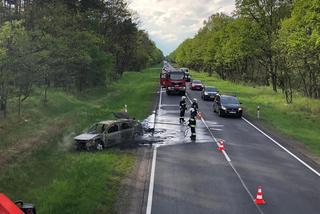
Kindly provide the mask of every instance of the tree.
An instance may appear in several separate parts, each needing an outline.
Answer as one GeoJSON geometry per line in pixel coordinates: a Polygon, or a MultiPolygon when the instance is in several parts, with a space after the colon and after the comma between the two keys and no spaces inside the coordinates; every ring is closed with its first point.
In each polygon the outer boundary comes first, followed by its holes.
{"type": "Polygon", "coordinates": [[[274,50],[272,49],[272,45],[275,40],[274,34],[276,36],[280,24],[280,20],[290,15],[291,0],[266,0],[262,1],[250,0],[236,0],[236,6],[238,15],[253,21],[259,25],[260,31],[264,38],[264,45],[260,47],[264,54],[263,62],[266,67],[267,71],[271,78],[272,86],[274,91],[277,91],[277,62],[275,62],[274,54],[274,50]]]}
{"type": "Polygon", "coordinates": [[[284,63],[282,68],[283,76],[283,90],[290,90],[291,85],[287,85],[292,82],[296,85],[302,85],[302,91],[306,96],[314,98],[320,98],[320,25],[319,27],[320,19],[320,13],[319,15],[320,7],[319,2],[315,0],[297,0],[294,5],[291,18],[283,20],[276,45],[278,49],[279,55],[286,63],[284,63]]]}

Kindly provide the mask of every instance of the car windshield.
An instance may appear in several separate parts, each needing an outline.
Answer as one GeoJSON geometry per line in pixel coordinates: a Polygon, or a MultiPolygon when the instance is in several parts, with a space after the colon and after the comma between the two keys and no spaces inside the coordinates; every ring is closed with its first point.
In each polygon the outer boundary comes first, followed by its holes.
{"type": "Polygon", "coordinates": [[[217,89],[213,87],[209,87],[205,89],[205,91],[210,92],[217,92],[217,89]]]}
{"type": "Polygon", "coordinates": [[[185,72],[188,73],[188,69],[186,68],[180,68],[180,70],[185,72]]]}
{"type": "Polygon", "coordinates": [[[90,126],[88,133],[92,134],[96,134],[101,133],[105,130],[105,126],[106,125],[102,124],[96,123],[98,124],[94,124],[91,128],[90,126]]]}
{"type": "Polygon", "coordinates": [[[239,102],[237,98],[232,96],[222,96],[221,99],[221,103],[224,104],[232,104],[239,105],[239,102]]]}
{"type": "Polygon", "coordinates": [[[193,80],[193,83],[197,84],[201,84],[201,81],[199,80],[193,80]]]}
{"type": "Polygon", "coordinates": [[[180,80],[184,79],[184,74],[182,73],[171,73],[170,75],[170,79],[173,80],[180,80]]]}

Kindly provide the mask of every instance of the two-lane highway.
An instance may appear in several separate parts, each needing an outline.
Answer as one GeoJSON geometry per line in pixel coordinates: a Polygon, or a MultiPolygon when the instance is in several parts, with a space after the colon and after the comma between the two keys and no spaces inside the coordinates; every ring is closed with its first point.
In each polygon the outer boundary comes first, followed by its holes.
{"type": "Polygon", "coordinates": [[[153,177],[151,182],[152,190],[149,194],[149,208],[146,213],[185,213],[287,213],[306,213],[315,214],[320,212],[320,178],[317,169],[312,171],[249,124],[244,119],[226,118],[219,118],[212,110],[212,102],[200,100],[200,92],[187,90],[189,99],[198,98],[200,111],[204,113],[205,124],[198,119],[197,124],[197,143],[192,143],[188,137],[184,135],[185,126],[179,124],[178,112],[180,96],[168,96],[162,90],[156,129],[162,130],[161,134],[164,138],[168,137],[163,144],[157,147],[153,165],[153,177]],[[256,195],[258,185],[263,185],[263,196],[267,203],[263,206],[254,204],[253,199],[256,195]],[[224,139],[227,157],[217,150],[214,138],[224,139]],[[176,125],[165,125],[167,123],[176,125]],[[166,136],[168,132],[170,136],[166,136]]]}

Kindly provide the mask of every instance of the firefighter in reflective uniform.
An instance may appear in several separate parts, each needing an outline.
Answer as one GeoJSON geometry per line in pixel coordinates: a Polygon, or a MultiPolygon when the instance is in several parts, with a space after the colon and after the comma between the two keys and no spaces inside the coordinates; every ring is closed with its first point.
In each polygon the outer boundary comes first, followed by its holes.
{"type": "Polygon", "coordinates": [[[184,118],[185,112],[187,109],[186,97],[184,96],[182,96],[180,103],[180,123],[184,123],[185,122],[184,118]]]}
{"type": "Polygon", "coordinates": [[[190,111],[190,118],[188,122],[188,124],[191,130],[191,137],[190,135],[191,140],[196,140],[196,113],[195,109],[191,108],[190,111]]]}
{"type": "Polygon", "coordinates": [[[197,101],[196,97],[195,99],[194,97],[192,104],[191,105],[191,109],[192,107],[195,111],[195,115],[197,115],[199,107],[197,101]]]}

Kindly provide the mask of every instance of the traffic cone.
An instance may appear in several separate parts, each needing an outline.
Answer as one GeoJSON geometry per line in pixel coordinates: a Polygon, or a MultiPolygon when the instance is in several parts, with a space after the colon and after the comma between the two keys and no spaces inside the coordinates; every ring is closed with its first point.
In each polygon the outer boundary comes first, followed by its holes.
{"type": "Polygon", "coordinates": [[[220,140],[218,143],[218,146],[217,150],[222,151],[226,150],[224,148],[224,140],[220,140]]]}
{"type": "Polygon", "coordinates": [[[260,204],[265,204],[265,202],[262,195],[262,186],[258,186],[258,190],[257,195],[255,201],[255,203],[259,205],[260,204]]]}

